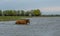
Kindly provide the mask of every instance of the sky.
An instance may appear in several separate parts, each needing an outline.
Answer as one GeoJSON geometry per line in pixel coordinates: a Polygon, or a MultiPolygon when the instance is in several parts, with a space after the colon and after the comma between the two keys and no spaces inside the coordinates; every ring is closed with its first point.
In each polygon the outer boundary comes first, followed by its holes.
{"type": "Polygon", "coordinates": [[[9,9],[10,11],[10,9],[17,10],[23,10],[21,9],[26,10],[39,9],[40,9],[43,15],[44,14],[60,14],[60,0],[0,0],[0,10],[5,10],[9,9]]]}

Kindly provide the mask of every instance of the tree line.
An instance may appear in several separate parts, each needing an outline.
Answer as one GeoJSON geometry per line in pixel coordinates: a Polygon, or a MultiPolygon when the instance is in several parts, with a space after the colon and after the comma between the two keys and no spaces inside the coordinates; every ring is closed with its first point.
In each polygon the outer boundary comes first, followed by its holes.
{"type": "Polygon", "coordinates": [[[0,16],[41,16],[41,11],[39,9],[35,9],[33,10],[28,10],[30,11],[26,10],[28,11],[20,10],[2,10],[4,11],[0,10],[0,16]]]}

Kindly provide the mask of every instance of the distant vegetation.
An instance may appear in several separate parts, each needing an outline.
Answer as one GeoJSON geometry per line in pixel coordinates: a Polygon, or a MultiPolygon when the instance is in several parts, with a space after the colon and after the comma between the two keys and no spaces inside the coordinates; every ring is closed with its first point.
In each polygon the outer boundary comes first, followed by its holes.
{"type": "Polygon", "coordinates": [[[22,10],[2,10],[4,11],[0,10],[0,21],[10,21],[22,19],[29,18],[32,16],[41,16],[41,11],[38,9],[34,9],[36,10],[28,10],[30,11],[26,10],[28,11],[22,10]]]}
{"type": "Polygon", "coordinates": [[[28,11],[22,10],[2,10],[4,11],[0,10],[0,21],[5,21],[18,20],[23,18],[26,19],[24,18],[36,17],[36,16],[41,17],[54,17],[52,16],[56,17],[54,16],[60,16],[60,15],[42,15],[41,11],[39,9],[36,9],[32,10],[28,10],[30,11],[26,10],[28,11]]]}
{"type": "Polygon", "coordinates": [[[49,16],[60,16],[60,15],[56,14],[58,15],[52,15],[54,14],[50,15],[42,15],[41,11],[39,9],[36,9],[32,10],[26,10],[28,11],[22,10],[2,10],[4,11],[0,10],[0,16],[44,16],[42,17],[49,16]]]}
{"type": "Polygon", "coordinates": [[[45,17],[60,17],[60,14],[47,14],[47,12],[44,16],[44,14],[40,16],[45,17]]]}
{"type": "Polygon", "coordinates": [[[41,16],[41,11],[39,9],[35,9],[35,10],[26,11],[22,10],[2,10],[4,11],[0,10],[0,16],[41,16]]]}

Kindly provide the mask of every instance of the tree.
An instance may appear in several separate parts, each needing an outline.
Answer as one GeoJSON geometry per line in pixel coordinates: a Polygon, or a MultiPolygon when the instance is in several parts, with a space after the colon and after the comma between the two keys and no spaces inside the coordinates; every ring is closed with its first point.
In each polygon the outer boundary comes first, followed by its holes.
{"type": "Polygon", "coordinates": [[[41,14],[40,10],[38,8],[37,10],[33,10],[33,14],[36,16],[40,16],[41,14]]]}
{"type": "Polygon", "coordinates": [[[13,10],[6,10],[4,11],[3,11],[5,16],[15,16],[16,14],[17,13],[13,10]]]}
{"type": "Polygon", "coordinates": [[[22,10],[21,11],[21,16],[24,16],[24,12],[26,11],[22,10]]]}
{"type": "Polygon", "coordinates": [[[7,10],[3,11],[5,16],[11,16],[12,14],[12,10],[7,10]]]}
{"type": "Polygon", "coordinates": [[[4,15],[2,14],[2,10],[0,10],[0,16],[4,15]]]}
{"type": "Polygon", "coordinates": [[[29,16],[30,12],[28,11],[26,11],[25,14],[25,16],[29,16]]]}
{"type": "Polygon", "coordinates": [[[7,10],[4,10],[3,12],[4,16],[8,15],[7,12],[7,10]]]}
{"type": "Polygon", "coordinates": [[[16,14],[18,15],[16,16],[20,16],[21,12],[20,14],[20,10],[18,10],[16,14]]]}
{"type": "Polygon", "coordinates": [[[33,15],[34,17],[34,12],[33,14],[34,10],[31,10],[30,12],[32,17],[33,15]]]}
{"type": "Polygon", "coordinates": [[[17,15],[17,11],[16,10],[12,10],[12,13],[11,11],[12,16],[16,16],[17,15]]]}

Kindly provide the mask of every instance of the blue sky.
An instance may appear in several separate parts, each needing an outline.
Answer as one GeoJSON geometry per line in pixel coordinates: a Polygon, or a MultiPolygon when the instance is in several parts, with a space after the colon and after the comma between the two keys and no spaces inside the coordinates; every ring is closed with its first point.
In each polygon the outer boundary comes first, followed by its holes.
{"type": "Polygon", "coordinates": [[[0,8],[1,10],[12,9],[21,10],[22,9],[27,10],[36,9],[40,9],[43,14],[60,14],[60,0],[0,0],[0,8]]]}

